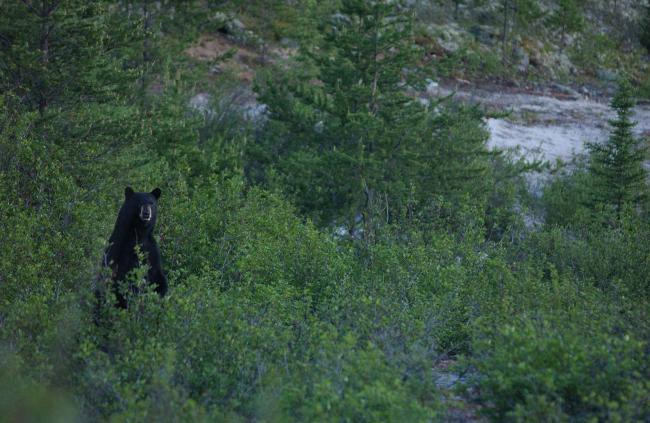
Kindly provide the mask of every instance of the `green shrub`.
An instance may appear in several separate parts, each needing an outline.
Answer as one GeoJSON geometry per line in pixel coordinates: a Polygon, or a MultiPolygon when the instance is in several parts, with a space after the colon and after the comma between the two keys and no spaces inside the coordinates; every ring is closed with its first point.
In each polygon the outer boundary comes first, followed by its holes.
{"type": "Polygon", "coordinates": [[[572,229],[555,227],[534,235],[527,243],[528,254],[534,254],[541,261],[545,260],[552,263],[563,274],[573,275],[598,287],[605,292],[630,295],[646,299],[650,293],[648,289],[648,249],[650,236],[642,220],[632,213],[628,213],[623,219],[624,226],[616,230],[609,230],[597,224],[572,229]]]}
{"type": "MultiPolygon", "coordinates": [[[[461,401],[440,401],[450,393],[436,386],[432,366],[441,359],[465,357],[483,408],[499,420],[648,420],[648,280],[650,233],[646,214],[627,208],[615,227],[604,210],[575,208],[591,183],[581,169],[550,184],[542,200],[548,225],[526,228],[521,163],[486,151],[482,111],[449,101],[434,108],[422,108],[402,91],[401,80],[417,60],[386,62],[373,48],[376,33],[349,26],[353,46],[362,32],[368,66],[357,62],[362,82],[349,71],[342,89],[340,68],[325,49],[318,52],[326,85],[315,82],[317,62],[295,67],[306,85],[286,93],[281,83],[273,88],[269,122],[252,125],[225,102],[220,87],[211,91],[220,121],[188,111],[187,98],[213,81],[203,80],[211,64],[193,62],[173,33],[191,22],[181,40],[199,32],[197,10],[214,12],[201,1],[163,17],[168,6],[153,14],[161,20],[149,40],[155,60],[140,64],[146,44],[118,28],[121,19],[139,28],[141,14],[118,7],[85,8],[85,2],[71,2],[41,21],[20,1],[0,21],[4,60],[25,65],[2,74],[0,106],[0,419],[69,421],[437,421],[461,401]],[[130,281],[143,287],[142,292],[130,295],[128,309],[116,309],[109,293],[95,322],[93,288],[110,280],[100,261],[126,185],[163,188],[157,231],[171,290],[161,299],[143,280],[145,268],[136,269],[130,281]],[[43,22],[54,23],[52,53],[71,59],[62,69],[44,61],[37,41],[43,22]],[[45,89],[39,82],[69,74],[83,77],[45,89]],[[331,162],[322,161],[323,140],[328,143],[331,162]],[[328,196],[320,183],[339,180],[328,196]],[[316,226],[299,211],[323,217],[316,226]],[[324,106],[331,119],[318,130],[324,106]],[[397,167],[393,150],[406,148],[397,167]],[[83,60],[72,60],[77,48],[83,48],[83,60]],[[36,96],[53,94],[50,104],[36,96]],[[302,143],[312,141],[306,155],[302,143]],[[269,183],[265,190],[253,182],[269,183]]],[[[307,43],[325,35],[315,23],[334,5],[307,0],[297,10],[314,7],[307,17],[295,12],[266,27],[288,36],[287,22],[297,22],[296,35],[307,43]]],[[[467,63],[470,72],[505,73],[491,52],[460,50],[439,74],[467,63]]],[[[409,50],[412,33],[382,13],[393,13],[397,4],[371,4],[383,17],[366,14],[362,21],[376,29],[389,24],[409,50]]],[[[348,68],[356,54],[337,43],[322,43],[348,68]]],[[[401,54],[389,37],[383,40],[386,55],[401,54]]],[[[229,2],[229,6],[261,12],[263,6],[229,2]]],[[[603,65],[615,56],[603,56],[582,58],[603,65]]],[[[610,41],[594,36],[594,44],[609,46],[610,41]]],[[[286,1],[273,10],[282,15],[286,1]]],[[[358,2],[345,2],[353,13],[358,2]]]]}
{"type": "Polygon", "coordinates": [[[581,69],[583,69],[591,76],[596,76],[596,71],[600,68],[609,68],[613,69],[617,68],[616,62],[618,57],[617,44],[616,39],[605,34],[601,34],[590,31],[584,34],[584,37],[577,43],[569,49],[570,58],[573,63],[581,69]]]}
{"type": "Polygon", "coordinates": [[[373,422],[386,421],[430,421],[436,415],[433,410],[422,405],[409,387],[412,381],[405,381],[401,376],[386,360],[385,356],[371,342],[361,347],[352,334],[348,334],[337,340],[325,332],[313,351],[309,365],[304,368],[304,374],[298,374],[300,379],[287,386],[279,399],[286,403],[285,410],[291,410],[291,415],[299,421],[328,421],[334,416],[343,421],[373,422]]]}
{"type": "Polygon", "coordinates": [[[559,318],[545,313],[541,315],[515,319],[510,323],[497,327],[493,335],[478,342],[475,364],[481,375],[478,383],[483,397],[491,404],[487,409],[490,415],[499,420],[524,421],[542,416],[550,421],[585,420],[593,419],[613,421],[640,421],[648,418],[647,398],[650,388],[648,381],[648,368],[644,350],[647,344],[628,335],[619,335],[604,327],[582,320],[592,318],[586,312],[584,316],[563,315],[559,318]]]}
{"type": "Polygon", "coordinates": [[[48,384],[42,383],[27,376],[18,357],[3,350],[0,354],[0,413],[3,421],[49,421],[57,423],[77,421],[80,413],[69,393],[48,384]]]}
{"type": "Polygon", "coordinates": [[[560,168],[554,179],[549,182],[544,188],[541,202],[545,213],[545,223],[548,225],[558,225],[567,226],[588,224],[591,220],[592,214],[587,207],[592,183],[592,179],[586,170],[586,163],[582,162],[577,162],[574,170],[569,170],[560,168]]]}

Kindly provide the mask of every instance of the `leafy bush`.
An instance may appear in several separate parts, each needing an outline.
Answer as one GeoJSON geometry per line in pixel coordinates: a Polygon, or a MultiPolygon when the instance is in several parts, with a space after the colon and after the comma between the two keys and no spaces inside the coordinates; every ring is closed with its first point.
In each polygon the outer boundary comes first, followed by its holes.
{"type": "Polygon", "coordinates": [[[288,414],[298,421],[316,421],[327,420],[334,416],[346,421],[374,422],[379,421],[428,421],[435,416],[433,410],[420,405],[418,397],[412,394],[414,381],[405,381],[401,376],[386,360],[385,356],[371,342],[364,346],[358,346],[358,342],[351,333],[344,335],[339,341],[331,336],[335,334],[325,330],[318,336],[320,341],[314,344],[314,349],[310,351],[310,361],[301,374],[296,375],[301,379],[292,381],[284,389],[279,398],[286,410],[293,410],[288,414]]]}
{"type": "Polygon", "coordinates": [[[640,421],[648,418],[647,397],[650,387],[647,381],[648,369],[644,351],[648,343],[627,335],[621,337],[612,332],[608,325],[604,327],[583,321],[593,317],[583,311],[560,317],[546,314],[521,318],[495,328],[495,334],[478,342],[475,364],[481,375],[478,385],[484,398],[488,399],[492,405],[486,410],[497,420],[522,421],[539,418],[561,421],[572,419],[594,418],[616,421],[640,421]]]}
{"type": "MultiPolygon", "coordinates": [[[[647,214],[624,207],[617,225],[609,225],[606,210],[574,208],[592,181],[582,170],[551,183],[542,200],[547,224],[526,228],[521,163],[486,151],[482,110],[448,101],[426,109],[403,92],[402,78],[416,61],[385,61],[373,52],[371,33],[365,33],[365,58],[389,73],[373,89],[374,69],[351,65],[353,50],[334,44],[319,13],[335,4],[322,4],[304,19],[292,13],[286,21],[323,24],[299,29],[303,41],[338,49],[334,67],[328,53],[301,56],[305,64],[286,78],[295,90],[277,83],[268,94],[274,101],[271,119],[251,126],[237,109],[227,107],[228,91],[212,91],[215,117],[197,114],[186,106],[196,87],[204,85],[208,63],[196,63],[181,54],[196,26],[178,35],[213,6],[194,1],[190,10],[172,9],[165,1],[154,14],[157,30],[134,38],[124,27],[141,28],[142,10],[73,1],[45,16],[17,1],[0,18],[2,61],[0,108],[0,415],[9,419],[55,420],[290,421],[428,421],[444,419],[451,404],[440,400],[447,388],[435,386],[434,363],[464,356],[484,409],[496,420],[647,420],[650,371],[648,367],[648,279],[650,235],[647,214]],[[163,188],[159,224],[160,246],[171,289],[164,299],[148,288],[130,296],[128,309],[116,309],[111,298],[97,305],[92,288],[109,280],[100,260],[126,185],[163,188]],[[43,61],[39,32],[52,24],[54,62],[43,61]],[[396,157],[387,147],[402,148],[401,138],[412,143],[396,157]],[[322,160],[320,140],[329,143],[328,160],[322,160]],[[346,69],[346,88],[341,90],[339,65],[346,69]],[[310,78],[327,73],[324,87],[310,78]],[[48,88],[40,82],[59,81],[48,88]]],[[[383,13],[402,11],[393,4],[345,0],[346,10],[363,12],[360,21],[375,29],[386,23],[406,47],[412,46],[409,30],[383,13]]],[[[228,1],[229,7],[263,11],[263,5],[228,1]]],[[[145,267],[135,270],[132,282],[144,286],[145,267]]],[[[383,44],[385,54],[399,54],[389,38],[383,44]]],[[[286,23],[268,27],[286,35],[286,23]]],[[[492,56],[476,59],[477,66],[494,61],[492,56]]],[[[310,0],[298,4],[303,8],[317,5],[310,0]]]]}

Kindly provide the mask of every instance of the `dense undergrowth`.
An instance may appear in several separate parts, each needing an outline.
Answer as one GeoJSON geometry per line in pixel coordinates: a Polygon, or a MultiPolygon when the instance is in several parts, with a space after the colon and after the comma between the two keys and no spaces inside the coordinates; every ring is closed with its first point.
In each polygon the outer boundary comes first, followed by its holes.
{"type": "MultiPolygon", "coordinates": [[[[441,421],[448,416],[432,371],[437,360],[453,357],[467,375],[465,396],[495,421],[643,421],[650,418],[650,331],[649,308],[650,228],[645,200],[617,209],[592,201],[595,178],[586,166],[557,178],[537,201],[526,194],[522,164],[486,150],[481,110],[457,105],[450,99],[425,109],[403,93],[398,83],[408,58],[394,52],[395,44],[408,45],[408,25],[386,17],[396,13],[395,5],[358,1],[343,2],[346,19],[310,27],[327,9],[296,17],[304,39],[321,47],[301,54],[293,70],[275,69],[257,85],[269,108],[268,121],[252,123],[231,109],[225,120],[189,111],[187,99],[205,71],[204,65],[176,58],[185,43],[176,31],[197,19],[193,8],[174,17],[153,14],[161,33],[124,36],[141,27],[142,16],[109,4],[68,1],[43,19],[18,2],[0,19],[2,87],[0,102],[0,417],[38,421],[441,421]],[[142,190],[162,187],[157,233],[171,290],[162,300],[152,290],[132,297],[125,311],[103,303],[101,324],[93,323],[93,286],[106,278],[100,259],[127,184],[142,190]],[[43,21],[55,28],[47,56],[39,42],[43,21]],[[382,43],[369,44],[379,23],[388,36],[382,43]],[[527,227],[525,219],[543,213],[546,223],[527,227]]],[[[215,81],[213,108],[222,107],[229,84],[215,81]]]]}

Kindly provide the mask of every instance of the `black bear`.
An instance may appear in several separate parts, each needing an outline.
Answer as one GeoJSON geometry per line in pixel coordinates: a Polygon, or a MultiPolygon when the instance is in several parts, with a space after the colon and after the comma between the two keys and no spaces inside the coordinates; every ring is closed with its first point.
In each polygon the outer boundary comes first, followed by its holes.
{"type": "MultiPolygon", "coordinates": [[[[128,273],[142,264],[147,264],[149,268],[146,278],[149,284],[155,284],[155,290],[161,297],[167,293],[167,279],[163,272],[159,250],[153,235],[153,231],[157,215],[157,201],[160,197],[161,191],[158,187],[149,193],[135,191],[130,187],[125,187],[125,200],[119,212],[113,232],[109,239],[109,245],[104,253],[103,265],[112,269],[112,287],[116,295],[119,307],[126,308],[127,302],[124,294],[119,288],[120,282],[124,281],[128,273]],[[146,263],[141,263],[136,251],[137,244],[145,257],[146,263]]],[[[130,287],[131,291],[135,291],[134,287],[130,287]]]]}

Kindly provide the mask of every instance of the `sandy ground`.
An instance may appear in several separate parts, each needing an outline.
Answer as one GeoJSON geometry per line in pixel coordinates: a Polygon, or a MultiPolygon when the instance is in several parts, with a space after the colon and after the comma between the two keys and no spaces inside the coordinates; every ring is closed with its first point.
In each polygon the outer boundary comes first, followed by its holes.
{"type": "MultiPolygon", "coordinates": [[[[455,97],[463,101],[484,104],[489,110],[505,112],[509,111],[510,115],[504,118],[490,118],[485,121],[490,133],[489,145],[494,148],[509,149],[518,149],[521,155],[532,160],[539,159],[554,161],[558,159],[569,162],[574,154],[585,152],[585,142],[601,142],[607,139],[610,129],[608,120],[616,117],[608,105],[609,99],[581,97],[576,99],[560,98],[539,94],[501,92],[493,89],[488,90],[476,88],[456,91],[455,97]]],[[[636,107],[633,119],[638,123],[633,131],[636,135],[650,137],[650,105],[643,104],[636,107]]],[[[448,88],[441,87],[437,89],[437,95],[445,95],[454,92],[448,88]]]]}

